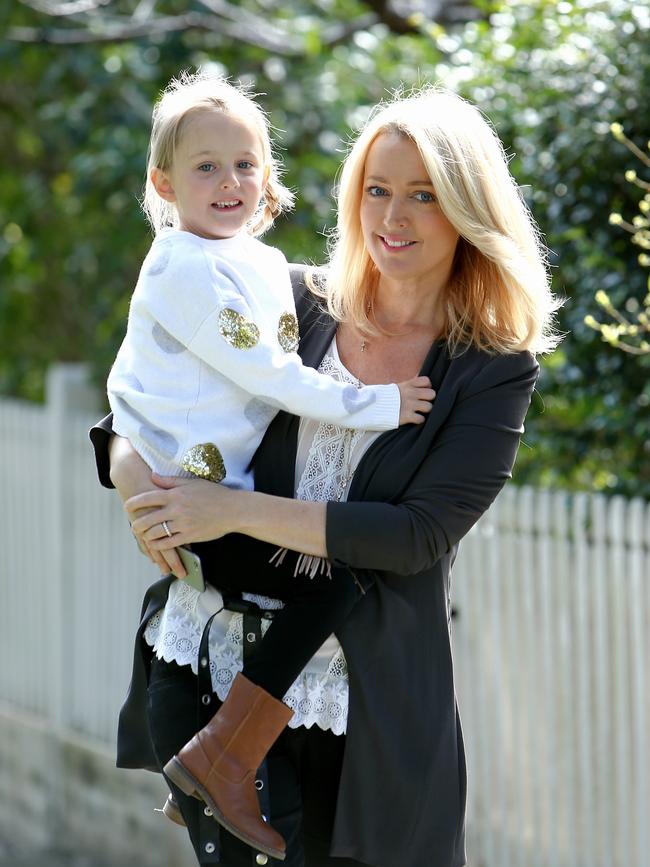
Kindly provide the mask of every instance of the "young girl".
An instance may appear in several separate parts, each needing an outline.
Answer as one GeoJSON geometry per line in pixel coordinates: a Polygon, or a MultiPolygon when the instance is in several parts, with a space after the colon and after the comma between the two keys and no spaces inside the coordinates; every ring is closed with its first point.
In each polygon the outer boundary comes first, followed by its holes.
{"type": "MultiPolygon", "coordinates": [[[[404,383],[363,387],[342,383],[302,365],[296,352],[299,334],[287,264],[281,253],[255,239],[292,200],[289,191],[280,183],[263,111],[246,93],[221,78],[201,73],[172,80],[154,109],[144,206],[156,234],[131,301],[127,333],[107,382],[115,433],[127,437],[153,470],[161,474],[195,476],[241,489],[252,489],[250,461],[277,409],[351,428],[385,431],[406,423],[421,423],[434,395],[427,377],[417,377],[404,383]]],[[[201,795],[219,822],[241,839],[272,857],[284,859],[285,841],[261,818],[254,783],[256,769],[293,714],[281,697],[317,649],[346,618],[359,596],[352,572],[335,568],[311,581],[299,579],[284,593],[274,585],[273,595],[288,603],[268,630],[287,630],[284,656],[265,660],[263,644],[255,666],[255,684],[239,673],[224,704],[210,723],[165,766],[165,774],[186,792],[201,795]]],[[[219,589],[261,591],[253,586],[254,576],[227,576],[219,589]]],[[[173,522],[162,522],[163,531],[173,539],[173,522]]],[[[173,584],[170,596],[181,591],[173,584]]]]}

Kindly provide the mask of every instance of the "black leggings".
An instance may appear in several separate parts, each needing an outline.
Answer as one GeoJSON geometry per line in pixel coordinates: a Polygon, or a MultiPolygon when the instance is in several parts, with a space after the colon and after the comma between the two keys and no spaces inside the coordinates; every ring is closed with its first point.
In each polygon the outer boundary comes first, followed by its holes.
{"type": "Polygon", "coordinates": [[[265,570],[262,579],[248,572],[240,578],[229,574],[226,580],[215,584],[223,594],[247,592],[279,599],[285,603],[285,607],[274,612],[274,618],[253,658],[245,663],[244,672],[249,679],[280,700],[324,641],[344,622],[361,596],[361,591],[352,572],[346,568],[331,567],[331,576],[319,574],[312,578],[305,575],[287,576],[285,570],[265,570]]]}
{"type": "MultiPolygon", "coordinates": [[[[312,728],[285,729],[267,757],[270,803],[270,822],[287,841],[287,856],[283,867],[366,867],[360,862],[345,858],[331,858],[329,852],[345,739],[343,735],[337,736],[313,726],[312,728]]],[[[149,684],[148,719],[154,751],[161,768],[192,737],[199,727],[197,713],[197,679],[189,667],[165,662],[153,657],[149,684]]],[[[217,834],[216,824],[212,818],[207,824],[208,834],[206,838],[203,803],[185,795],[167,780],[182,811],[199,864],[212,863],[206,857],[206,847],[210,847],[210,830],[217,834]]],[[[220,833],[220,867],[255,867],[255,851],[222,829],[220,833]]],[[[269,858],[269,867],[277,862],[269,858]]]]}

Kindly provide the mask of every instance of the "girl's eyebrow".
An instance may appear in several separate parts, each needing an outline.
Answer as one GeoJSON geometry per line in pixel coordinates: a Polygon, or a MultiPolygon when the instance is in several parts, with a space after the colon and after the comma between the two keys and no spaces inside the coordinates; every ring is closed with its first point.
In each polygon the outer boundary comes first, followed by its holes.
{"type": "MultiPolygon", "coordinates": [[[[198,152],[197,152],[190,155],[190,158],[193,159],[206,156],[212,156],[218,152],[211,150],[203,150],[198,152]]],[[[255,153],[251,151],[242,151],[239,156],[256,157],[255,153]]]]}
{"type": "MultiPolygon", "coordinates": [[[[409,181],[407,185],[410,186],[434,186],[429,178],[425,180],[417,180],[409,181]]],[[[365,180],[370,181],[374,181],[382,183],[387,183],[386,179],[380,176],[370,176],[365,180]]]]}

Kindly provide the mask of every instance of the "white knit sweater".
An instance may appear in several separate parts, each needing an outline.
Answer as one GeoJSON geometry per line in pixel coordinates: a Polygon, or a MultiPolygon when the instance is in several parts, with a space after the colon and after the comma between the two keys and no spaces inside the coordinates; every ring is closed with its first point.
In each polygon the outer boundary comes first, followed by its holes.
{"type": "Polygon", "coordinates": [[[108,391],[115,433],[128,437],[136,450],[155,471],[169,475],[194,475],[239,488],[252,488],[249,464],[269,423],[281,408],[300,416],[352,428],[381,431],[398,427],[400,398],[396,384],[356,388],[303,366],[297,353],[298,327],[287,263],[281,252],[243,233],[226,240],[207,240],[179,230],[165,229],[156,237],[144,262],[131,303],[126,336],[108,378],[108,391]]]}

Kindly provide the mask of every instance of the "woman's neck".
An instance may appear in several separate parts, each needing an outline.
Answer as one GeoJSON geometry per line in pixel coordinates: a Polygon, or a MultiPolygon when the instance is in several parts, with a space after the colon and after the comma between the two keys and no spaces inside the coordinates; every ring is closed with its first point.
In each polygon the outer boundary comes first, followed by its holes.
{"type": "Polygon", "coordinates": [[[370,317],[380,329],[392,333],[399,333],[411,329],[436,332],[442,331],[444,316],[441,300],[442,293],[423,289],[419,286],[411,287],[404,285],[396,287],[381,280],[370,308],[370,317]]]}

